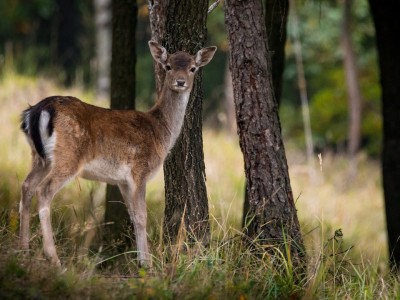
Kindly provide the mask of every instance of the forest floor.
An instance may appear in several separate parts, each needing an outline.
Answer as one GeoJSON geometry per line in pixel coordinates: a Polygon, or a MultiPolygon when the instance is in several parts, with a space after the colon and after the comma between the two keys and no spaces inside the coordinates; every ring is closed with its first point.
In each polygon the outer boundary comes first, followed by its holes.
{"type": "Polygon", "coordinates": [[[17,248],[18,226],[18,207],[21,184],[30,167],[30,150],[19,128],[20,112],[28,106],[49,95],[73,95],[91,103],[106,106],[106,101],[94,101],[93,94],[78,87],[64,90],[45,78],[36,79],[12,74],[0,79],[0,205],[0,299],[227,299],[284,299],[288,298],[321,299],[400,299],[400,282],[398,276],[391,274],[386,266],[387,256],[384,210],[380,176],[379,162],[371,160],[362,154],[358,156],[358,172],[350,177],[347,157],[322,152],[322,161],[316,156],[312,166],[308,166],[302,150],[286,140],[286,148],[292,187],[304,236],[309,263],[307,276],[297,281],[291,262],[281,253],[255,257],[241,241],[240,236],[244,187],[243,162],[237,137],[228,135],[222,130],[204,128],[204,148],[212,233],[211,245],[205,249],[200,246],[188,250],[184,242],[170,253],[170,246],[162,244],[161,232],[164,203],[162,170],[148,185],[147,197],[149,218],[148,233],[153,255],[153,268],[143,269],[137,267],[134,250],[119,256],[108,256],[102,247],[87,249],[94,229],[105,225],[100,222],[103,212],[104,185],[76,179],[58,194],[54,203],[53,223],[56,233],[56,243],[62,262],[62,271],[53,269],[43,257],[35,201],[32,208],[31,250],[24,254],[17,248]]]}

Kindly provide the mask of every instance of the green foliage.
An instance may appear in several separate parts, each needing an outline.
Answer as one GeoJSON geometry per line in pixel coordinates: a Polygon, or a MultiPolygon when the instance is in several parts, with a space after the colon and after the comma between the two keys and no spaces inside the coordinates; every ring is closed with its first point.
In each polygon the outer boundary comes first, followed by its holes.
{"type": "Polygon", "coordinates": [[[156,93],[155,92],[155,86],[154,73],[146,71],[145,70],[154,70],[154,63],[152,58],[150,54],[146,42],[146,49],[139,48],[138,54],[139,58],[136,63],[136,86],[137,84],[136,93],[136,100],[138,110],[146,110],[150,108],[155,102],[156,93]]]}
{"type": "Polygon", "coordinates": [[[342,143],[346,140],[348,123],[347,120],[347,101],[345,92],[336,81],[343,81],[343,73],[340,69],[335,71],[337,73],[330,72],[332,79],[332,83],[329,88],[321,89],[313,95],[313,97],[310,108],[311,114],[311,121],[313,133],[316,137],[316,145],[320,144],[323,149],[326,144],[331,145],[342,143]]]}
{"type": "MultiPolygon", "coordinates": [[[[333,2],[320,2],[308,1],[297,7],[300,21],[299,27],[310,107],[312,131],[317,149],[332,149],[344,151],[347,140],[348,116],[347,91],[343,66],[343,56],[340,45],[342,14],[343,6],[333,2]]],[[[353,4],[353,24],[352,38],[359,71],[359,80],[362,96],[362,147],[370,156],[377,156],[380,152],[381,131],[380,88],[377,73],[377,61],[374,40],[374,30],[367,1],[358,1],[353,4]]],[[[287,49],[287,60],[284,85],[283,102],[284,108],[281,112],[282,126],[286,137],[297,140],[304,140],[302,130],[302,119],[299,112],[299,100],[298,91],[294,88],[297,84],[297,74],[294,57],[294,48],[290,37],[287,49]],[[293,118],[296,111],[298,116],[293,118]]],[[[289,22],[289,36],[292,35],[293,25],[289,22]]]]}
{"type": "MultiPolygon", "coordinates": [[[[227,52],[229,48],[226,30],[225,27],[224,12],[222,3],[220,3],[219,6],[214,9],[211,14],[208,15],[207,20],[207,29],[209,37],[208,44],[217,46],[220,51],[227,52]]],[[[215,2],[216,1],[210,1],[210,5],[215,2]]]]}
{"type": "Polygon", "coordinates": [[[55,2],[52,0],[38,0],[28,1],[9,0],[0,2],[0,10],[1,14],[0,21],[0,40],[7,40],[17,38],[21,38],[32,33],[37,25],[38,18],[49,18],[54,13],[55,7],[55,2]]]}

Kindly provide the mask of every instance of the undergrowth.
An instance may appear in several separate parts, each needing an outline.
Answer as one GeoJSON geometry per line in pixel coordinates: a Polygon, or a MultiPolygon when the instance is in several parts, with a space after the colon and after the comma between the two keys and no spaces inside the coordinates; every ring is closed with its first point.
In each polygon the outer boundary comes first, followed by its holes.
{"type": "Polygon", "coordinates": [[[222,227],[213,228],[213,236],[220,236],[219,240],[214,238],[208,247],[204,247],[200,244],[187,245],[181,238],[177,245],[159,244],[157,240],[151,239],[153,259],[152,267],[140,268],[137,263],[135,248],[118,255],[109,256],[100,248],[87,250],[85,254],[71,250],[72,241],[67,238],[68,232],[59,232],[67,229],[59,229],[56,236],[57,246],[62,262],[61,270],[53,268],[43,256],[40,233],[33,231],[30,251],[18,251],[18,238],[8,227],[6,223],[9,218],[3,216],[0,232],[1,241],[0,252],[0,299],[243,299],[399,299],[400,293],[399,277],[379,268],[378,264],[368,261],[353,259],[351,253],[354,247],[345,240],[341,229],[331,232],[331,236],[324,241],[319,248],[308,252],[308,267],[306,273],[299,274],[299,270],[294,267],[281,248],[261,254],[254,251],[254,245],[261,247],[260,241],[254,240],[251,247],[242,238],[241,233],[234,229],[222,227]]]}

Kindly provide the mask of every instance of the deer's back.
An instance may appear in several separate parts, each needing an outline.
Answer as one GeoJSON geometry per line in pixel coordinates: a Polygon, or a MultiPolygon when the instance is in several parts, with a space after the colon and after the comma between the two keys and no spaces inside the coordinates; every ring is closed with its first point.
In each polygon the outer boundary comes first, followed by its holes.
{"type": "Polygon", "coordinates": [[[23,116],[22,128],[28,137],[31,145],[42,158],[49,160],[54,160],[65,167],[77,165],[91,179],[106,181],[106,177],[113,173],[118,177],[122,177],[116,173],[127,172],[134,168],[138,168],[138,175],[143,176],[144,173],[150,173],[160,165],[166,154],[159,130],[153,117],[143,112],[106,109],[85,103],[74,97],[54,96],[45,99],[24,111],[23,116]]]}

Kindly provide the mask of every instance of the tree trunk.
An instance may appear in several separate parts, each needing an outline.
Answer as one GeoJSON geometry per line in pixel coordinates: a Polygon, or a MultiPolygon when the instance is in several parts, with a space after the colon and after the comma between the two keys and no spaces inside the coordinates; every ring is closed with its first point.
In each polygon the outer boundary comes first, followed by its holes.
{"type": "Polygon", "coordinates": [[[285,47],[287,35],[286,31],[289,8],[289,0],[266,0],[265,5],[265,20],[268,44],[271,60],[271,67],[273,87],[273,92],[279,108],[281,100],[283,75],[285,64],[285,47]]]}
{"type": "MultiPolygon", "coordinates": [[[[273,92],[274,98],[279,108],[281,100],[283,76],[285,60],[285,47],[287,36],[286,32],[289,9],[289,0],[265,0],[265,15],[266,35],[268,39],[269,54],[271,62],[271,71],[273,87],[273,92]]],[[[249,210],[249,199],[247,193],[247,185],[245,188],[245,194],[243,208],[242,226],[245,227],[246,220],[249,210]]]]}
{"type": "MultiPolygon", "coordinates": [[[[152,40],[156,41],[158,44],[162,45],[164,41],[165,31],[167,16],[167,9],[169,0],[159,0],[161,1],[153,0],[149,0],[149,11],[150,25],[152,34],[152,40]]],[[[161,92],[165,77],[165,73],[163,67],[155,61],[154,65],[155,69],[156,86],[157,96],[159,96],[161,92]]]]}
{"type": "Polygon", "coordinates": [[[255,239],[262,244],[271,244],[282,248],[286,241],[294,264],[299,267],[303,265],[304,254],[303,243],[289,179],[288,168],[282,138],[277,104],[273,96],[273,88],[271,74],[271,65],[268,50],[262,5],[261,1],[238,1],[230,0],[225,2],[225,17],[230,45],[230,66],[232,74],[239,140],[244,159],[247,185],[246,190],[249,200],[249,208],[245,231],[251,240],[255,239]]]}
{"type": "Polygon", "coordinates": [[[296,5],[295,0],[290,0],[292,8],[292,26],[294,50],[295,54],[297,75],[298,81],[298,85],[300,96],[302,112],[303,124],[306,146],[306,150],[308,169],[309,177],[311,181],[315,181],[316,176],[315,175],[313,161],[314,147],[312,135],[310,115],[309,104],[306,80],[304,68],[302,49],[300,38],[299,29],[298,31],[299,23],[296,5]]]}
{"type": "MultiPolygon", "coordinates": [[[[183,225],[189,235],[189,240],[208,243],[210,231],[209,225],[208,202],[205,181],[205,171],[202,134],[202,104],[201,69],[195,79],[192,92],[189,101],[181,134],[164,164],[165,194],[165,202],[164,229],[165,239],[174,243],[178,237],[179,229],[183,225]]],[[[154,40],[161,40],[164,47],[171,53],[181,50],[194,54],[201,49],[207,38],[206,23],[208,1],[204,0],[196,1],[187,1],[169,0],[167,4],[155,4],[156,1],[150,1],[150,9],[158,9],[158,13],[166,13],[166,17],[158,15],[158,20],[165,20],[165,24],[157,24],[154,18],[157,11],[150,12],[153,36],[154,40]]],[[[161,85],[164,75],[158,72],[165,72],[156,67],[157,91],[161,85]]]]}
{"type": "Polygon", "coordinates": [[[400,169],[400,157],[399,153],[400,145],[400,125],[399,121],[400,111],[400,44],[394,41],[400,41],[400,24],[398,21],[398,16],[400,9],[400,1],[387,1],[383,6],[381,1],[375,0],[369,0],[371,11],[375,26],[377,47],[379,59],[380,75],[380,79],[382,90],[383,139],[382,164],[383,187],[384,191],[390,262],[391,266],[399,268],[400,264],[400,191],[399,187],[400,169]]]}
{"type": "Polygon", "coordinates": [[[357,63],[351,39],[351,14],[352,0],[345,0],[344,3],[343,12],[342,31],[341,42],[344,58],[344,63],[347,87],[348,95],[349,126],[348,129],[348,141],[349,169],[350,177],[354,177],[357,171],[356,156],[360,145],[361,137],[361,93],[358,81],[357,63]]]}
{"type": "MultiPolygon", "coordinates": [[[[137,6],[135,0],[119,0],[117,1],[112,1],[112,8],[113,12],[112,21],[112,50],[111,73],[111,108],[116,109],[135,109],[135,68],[136,63],[135,42],[135,37],[137,17],[137,6]]],[[[121,251],[126,247],[126,243],[130,240],[127,232],[127,228],[131,228],[130,232],[134,232],[124,201],[117,186],[108,185],[106,192],[106,202],[105,219],[106,229],[105,238],[108,242],[112,242],[121,241],[120,247],[118,247],[121,251]]]]}
{"type": "Polygon", "coordinates": [[[81,14],[78,6],[80,1],[72,0],[57,0],[57,14],[56,21],[57,19],[56,30],[56,49],[55,60],[58,66],[62,66],[64,73],[64,84],[68,86],[72,84],[75,78],[76,68],[81,61],[81,50],[79,46],[79,35],[83,28],[81,20],[81,14]]]}
{"type": "Polygon", "coordinates": [[[228,134],[232,136],[236,134],[237,130],[236,125],[236,119],[233,95],[232,76],[229,67],[229,59],[228,57],[225,70],[224,89],[224,104],[226,116],[226,124],[225,124],[228,134]]]}
{"type": "Polygon", "coordinates": [[[95,12],[96,43],[96,60],[97,64],[96,95],[99,98],[107,99],[110,94],[110,70],[112,37],[111,28],[111,17],[112,19],[111,2],[113,0],[94,0],[95,12]]]}

